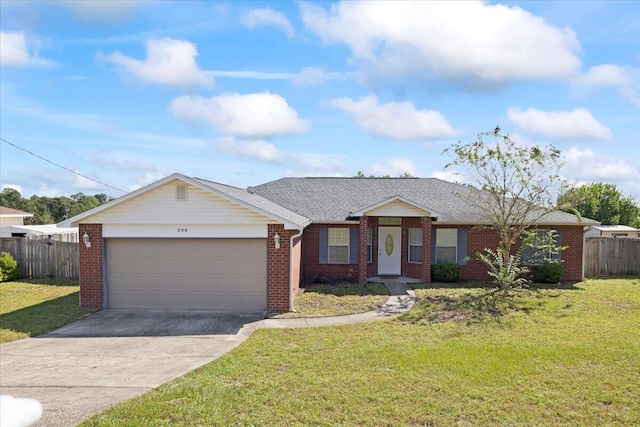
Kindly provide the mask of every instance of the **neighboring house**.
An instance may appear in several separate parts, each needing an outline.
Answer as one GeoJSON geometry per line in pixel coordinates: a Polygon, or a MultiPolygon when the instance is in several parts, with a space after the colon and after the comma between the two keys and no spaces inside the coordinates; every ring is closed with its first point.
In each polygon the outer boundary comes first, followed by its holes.
{"type": "MultiPolygon", "coordinates": [[[[211,181],[175,174],[63,222],[60,226],[80,226],[80,304],[85,308],[158,309],[181,309],[282,312],[290,310],[301,281],[322,277],[363,281],[379,275],[400,275],[430,282],[432,265],[442,261],[462,264],[462,279],[489,280],[486,267],[474,258],[474,254],[486,247],[497,248],[497,233],[486,226],[482,213],[467,203],[479,190],[433,178],[285,178],[245,190],[211,181]]],[[[582,280],[584,230],[598,222],[558,211],[548,214],[538,222],[538,230],[556,229],[566,250],[562,252],[565,280],[582,280]]]]}
{"type": "Polygon", "coordinates": [[[603,237],[626,238],[640,238],[640,230],[629,226],[623,225],[596,225],[591,227],[591,229],[586,235],[587,238],[592,237],[603,237]]]}
{"type": "Polygon", "coordinates": [[[55,224],[37,225],[24,225],[24,218],[33,217],[33,214],[1,206],[0,207],[0,238],[16,237],[39,238],[45,238],[58,241],[71,242],[78,242],[78,227],[66,228],[59,227],[55,224]]]}
{"type": "Polygon", "coordinates": [[[5,237],[12,237],[12,233],[11,226],[22,226],[24,223],[24,218],[33,217],[33,214],[10,208],[2,206],[0,206],[0,238],[5,237]]]}

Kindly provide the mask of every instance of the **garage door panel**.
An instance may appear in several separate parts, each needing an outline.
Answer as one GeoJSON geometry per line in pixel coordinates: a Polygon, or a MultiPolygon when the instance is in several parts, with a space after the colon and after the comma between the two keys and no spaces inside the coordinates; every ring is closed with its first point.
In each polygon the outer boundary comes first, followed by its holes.
{"type": "Polygon", "coordinates": [[[133,309],[184,309],[225,311],[266,310],[266,241],[262,239],[107,239],[107,303],[110,308],[133,309]]]}

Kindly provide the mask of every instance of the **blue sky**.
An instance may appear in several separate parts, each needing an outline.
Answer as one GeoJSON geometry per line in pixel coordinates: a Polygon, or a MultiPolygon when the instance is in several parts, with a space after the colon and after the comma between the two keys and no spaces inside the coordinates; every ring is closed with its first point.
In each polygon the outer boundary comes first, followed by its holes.
{"type": "MultiPolygon", "coordinates": [[[[288,176],[352,176],[358,172],[397,175],[406,171],[415,176],[462,180],[443,168],[448,159],[440,153],[452,143],[473,141],[479,132],[491,130],[497,125],[519,142],[556,145],[565,156],[564,178],[577,182],[608,181],[640,201],[640,2],[343,2],[35,1],[0,2],[0,137],[44,158],[127,192],[175,172],[244,187],[288,176]]],[[[116,197],[124,193],[74,175],[2,142],[0,146],[1,186],[19,189],[24,196],[106,193],[116,197]]]]}

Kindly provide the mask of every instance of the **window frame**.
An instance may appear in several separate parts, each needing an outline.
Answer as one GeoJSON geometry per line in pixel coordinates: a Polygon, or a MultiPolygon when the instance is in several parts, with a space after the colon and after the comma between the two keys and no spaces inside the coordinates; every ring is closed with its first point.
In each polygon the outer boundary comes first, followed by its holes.
{"type": "Polygon", "coordinates": [[[367,263],[371,263],[372,261],[373,247],[373,231],[372,227],[368,227],[367,230],[367,263]]]}
{"type": "MultiPolygon", "coordinates": [[[[534,247],[530,246],[524,247],[524,244],[521,249],[522,256],[521,261],[522,265],[527,266],[539,266],[543,264],[542,262],[532,262],[530,258],[535,258],[534,247]],[[529,254],[525,253],[525,249],[529,249],[529,254]],[[528,255],[525,260],[525,254],[528,255]]],[[[536,233],[536,240],[533,244],[538,244],[539,234],[546,234],[553,229],[532,229],[531,231],[536,233]]],[[[547,257],[549,259],[553,258],[551,251],[549,248],[549,253],[547,257]]]]}
{"type": "Polygon", "coordinates": [[[344,227],[332,227],[334,228],[329,227],[327,233],[327,264],[349,264],[350,258],[350,228],[344,227]],[[333,261],[331,256],[332,254],[331,248],[346,248],[346,259],[343,261],[333,261]],[[346,244],[343,242],[335,243],[335,239],[338,232],[339,232],[341,240],[346,236],[346,244]],[[332,245],[332,236],[334,238],[334,242],[332,245]]]}
{"type": "Polygon", "coordinates": [[[421,228],[412,227],[408,229],[408,250],[407,259],[409,263],[421,264],[424,261],[422,261],[424,253],[423,244],[423,229],[421,228]],[[411,259],[412,253],[412,247],[420,247],[420,256],[418,261],[411,259]],[[419,238],[417,243],[412,241],[412,237],[415,238],[416,236],[412,236],[412,232],[419,232],[419,238]]]}
{"type": "Polygon", "coordinates": [[[436,233],[435,254],[435,264],[442,263],[453,263],[458,264],[458,249],[459,245],[458,238],[458,228],[435,228],[436,233]],[[455,258],[453,261],[449,260],[445,261],[439,261],[438,252],[438,248],[455,248],[455,258]],[[438,244],[438,234],[443,232],[447,231],[451,233],[455,236],[455,245],[446,244],[438,244]]]}

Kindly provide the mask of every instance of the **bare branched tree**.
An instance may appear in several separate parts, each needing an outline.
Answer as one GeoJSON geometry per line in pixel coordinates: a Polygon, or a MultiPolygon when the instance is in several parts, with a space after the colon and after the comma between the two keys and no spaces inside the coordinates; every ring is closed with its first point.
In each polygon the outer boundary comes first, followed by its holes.
{"type": "Polygon", "coordinates": [[[473,184],[483,191],[468,193],[464,197],[475,194],[468,202],[484,213],[484,222],[496,230],[501,242],[503,262],[506,266],[512,253],[512,247],[521,237],[525,231],[535,225],[543,216],[556,209],[555,204],[558,189],[561,185],[560,170],[563,165],[559,150],[553,146],[541,147],[537,145],[530,146],[513,141],[508,134],[502,134],[500,128],[496,127],[493,131],[480,133],[476,141],[469,143],[459,142],[444,150],[444,154],[450,155],[453,159],[446,167],[458,166],[464,169],[469,175],[473,184]]]}

